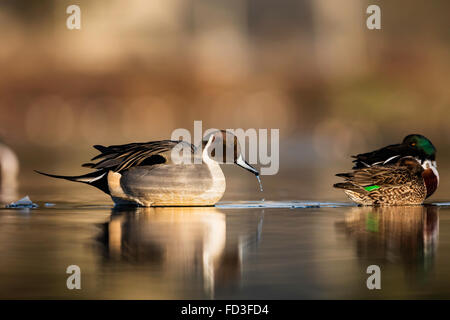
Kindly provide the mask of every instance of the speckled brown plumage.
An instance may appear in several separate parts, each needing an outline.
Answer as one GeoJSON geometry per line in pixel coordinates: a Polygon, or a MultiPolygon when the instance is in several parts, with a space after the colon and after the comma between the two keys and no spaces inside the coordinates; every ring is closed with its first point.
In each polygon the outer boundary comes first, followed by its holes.
{"type": "Polygon", "coordinates": [[[415,205],[422,204],[426,197],[427,192],[424,180],[422,174],[424,169],[417,160],[412,157],[405,157],[398,160],[396,164],[382,166],[378,165],[361,169],[357,169],[350,173],[337,174],[337,176],[345,178],[345,182],[335,184],[333,187],[343,189],[352,201],[362,205],[415,205]]]}

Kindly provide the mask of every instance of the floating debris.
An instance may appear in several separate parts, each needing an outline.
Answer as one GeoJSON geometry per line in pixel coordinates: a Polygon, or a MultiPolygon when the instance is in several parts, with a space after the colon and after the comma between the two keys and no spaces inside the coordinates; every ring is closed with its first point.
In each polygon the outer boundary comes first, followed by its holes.
{"type": "Polygon", "coordinates": [[[450,206],[450,202],[437,202],[435,203],[431,203],[431,205],[436,206],[445,207],[450,206]]]}
{"type": "Polygon", "coordinates": [[[28,209],[30,209],[37,208],[39,206],[37,204],[33,203],[29,197],[30,196],[27,196],[15,202],[6,205],[6,208],[28,209]]]}

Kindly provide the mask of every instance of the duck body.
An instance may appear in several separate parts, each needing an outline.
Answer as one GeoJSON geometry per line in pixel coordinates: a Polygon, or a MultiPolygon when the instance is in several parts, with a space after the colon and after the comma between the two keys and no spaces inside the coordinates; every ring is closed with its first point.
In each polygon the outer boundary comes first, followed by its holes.
{"type": "Polygon", "coordinates": [[[222,197],[226,188],[226,184],[225,177],[219,165],[216,162],[208,164],[189,164],[144,166],[132,168],[122,173],[109,171],[107,177],[109,189],[109,193],[114,201],[117,205],[124,205],[133,204],[146,207],[155,206],[212,206],[218,202],[222,197]]]}
{"type": "Polygon", "coordinates": [[[343,183],[337,183],[333,187],[343,189],[352,201],[362,205],[413,205],[422,204],[424,200],[432,195],[436,190],[439,184],[439,175],[436,162],[436,149],[429,139],[419,134],[410,134],[403,139],[402,143],[390,145],[373,151],[352,156],[354,165],[353,172],[336,175],[347,180],[343,183]]]}
{"type": "Polygon", "coordinates": [[[346,182],[334,184],[334,188],[344,189],[348,197],[353,201],[361,205],[376,206],[415,205],[421,205],[427,196],[427,189],[423,175],[424,170],[420,163],[413,157],[408,156],[399,159],[395,164],[383,165],[377,165],[353,170],[353,172],[347,173],[337,174],[337,176],[344,178],[346,182]]]}
{"type": "Polygon", "coordinates": [[[111,146],[107,147],[99,145],[93,146],[101,153],[91,160],[98,162],[87,163],[82,166],[97,170],[83,176],[62,176],[37,172],[50,177],[88,184],[97,188],[109,195],[116,205],[153,206],[213,206],[221,199],[226,189],[225,177],[219,163],[226,163],[226,152],[233,152],[234,157],[232,162],[259,176],[258,171],[248,164],[244,159],[235,136],[225,130],[219,130],[214,132],[198,147],[186,142],[167,140],[111,146]],[[230,145],[225,144],[227,139],[235,143],[230,145]],[[213,154],[220,154],[219,159],[214,158],[213,154]]]}

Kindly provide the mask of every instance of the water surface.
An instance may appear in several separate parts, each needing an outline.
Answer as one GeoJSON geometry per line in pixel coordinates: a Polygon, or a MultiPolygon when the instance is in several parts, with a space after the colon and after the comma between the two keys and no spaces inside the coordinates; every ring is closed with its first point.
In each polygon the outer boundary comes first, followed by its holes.
{"type": "Polygon", "coordinates": [[[216,207],[192,208],[113,208],[110,201],[91,192],[89,188],[82,192],[69,188],[35,190],[32,196],[40,207],[36,209],[0,209],[0,298],[19,299],[52,298],[129,299],[264,299],[422,298],[450,298],[450,208],[448,204],[411,207],[387,208],[358,207],[344,202],[294,201],[223,201],[216,207]],[[82,290],[69,291],[66,286],[66,267],[77,264],[82,270],[82,290]],[[366,289],[367,267],[374,264],[380,265],[382,274],[382,290],[373,291],[366,289]]]}

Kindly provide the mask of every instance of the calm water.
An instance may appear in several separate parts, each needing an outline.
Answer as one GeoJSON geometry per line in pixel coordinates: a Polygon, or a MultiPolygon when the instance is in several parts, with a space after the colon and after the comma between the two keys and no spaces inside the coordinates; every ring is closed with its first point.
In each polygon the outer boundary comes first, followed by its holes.
{"type": "Polygon", "coordinates": [[[330,203],[276,202],[266,201],[261,208],[262,203],[225,201],[215,208],[162,208],[114,209],[109,200],[86,186],[77,186],[63,183],[64,188],[35,188],[29,196],[39,204],[38,210],[0,209],[0,298],[52,298],[175,299],[233,299],[392,298],[450,298],[450,206],[436,206],[388,208],[366,208],[330,203]],[[69,291],[66,287],[66,268],[70,265],[79,265],[82,273],[82,291],[69,291]],[[382,274],[382,291],[369,291],[366,286],[367,267],[373,264],[380,265],[382,274]],[[44,205],[50,199],[54,205],[49,208],[44,205]],[[60,200],[70,198],[70,202],[60,200]]]}

